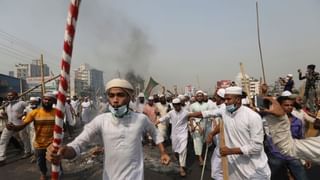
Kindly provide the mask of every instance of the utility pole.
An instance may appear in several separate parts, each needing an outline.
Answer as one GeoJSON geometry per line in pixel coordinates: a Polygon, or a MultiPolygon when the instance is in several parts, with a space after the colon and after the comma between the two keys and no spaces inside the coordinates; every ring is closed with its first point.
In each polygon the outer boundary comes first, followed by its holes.
{"type": "Polygon", "coordinates": [[[23,90],[23,85],[22,78],[18,79],[20,80],[20,94],[22,94],[23,90]]]}

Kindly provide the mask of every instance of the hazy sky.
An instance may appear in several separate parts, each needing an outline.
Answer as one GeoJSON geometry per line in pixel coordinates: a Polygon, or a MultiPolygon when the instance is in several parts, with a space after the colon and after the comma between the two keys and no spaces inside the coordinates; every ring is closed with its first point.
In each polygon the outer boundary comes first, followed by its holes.
{"type": "MultiPolygon", "coordinates": [[[[82,63],[88,63],[93,67],[104,71],[106,80],[116,77],[118,71],[123,74],[129,69],[133,69],[139,74],[148,79],[150,75],[158,82],[170,88],[176,83],[180,89],[186,85],[192,84],[205,90],[211,90],[218,79],[233,79],[240,70],[239,61],[244,63],[246,73],[257,78],[262,77],[257,40],[255,1],[251,0],[126,0],[83,0],[81,4],[72,61],[72,69],[76,68],[82,63]]],[[[292,72],[297,82],[297,68],[305,70],[307,64],[314,63],[319,67],[320,53],[320,0],[261,0],[259,2],[261,38],[267,81],[271,82],[280,77],[292,72]]],[[[0,73],[7,74],[13,67],[15,63],[30,63],[32,58],[38,58],[42,52],[45,57],[45,61],[50,67],[54,73],[58,74],[63,42],[63,38],[69,1],[65,0],[46,1],[42,0],[0,0],[0,73]]]]}

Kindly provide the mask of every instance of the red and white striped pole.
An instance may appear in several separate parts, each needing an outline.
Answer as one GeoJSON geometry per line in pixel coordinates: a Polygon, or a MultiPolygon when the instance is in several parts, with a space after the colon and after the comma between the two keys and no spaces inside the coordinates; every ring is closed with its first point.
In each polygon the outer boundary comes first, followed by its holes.
{"type": "MultiPolygon", "coordinates": [[[[54,132],[53,146],[57,149],[61,146],[63,139],[63,123],[65,108],[65,102],[69,84],[70,80],[70,70],[73,45],[74,35],[75,37],[76,24],[78,16],[79,8],[81,0],[72,0],[69,7],[67,20],[65,32],[64,37],[64,41],[62,57],[61,62],[61,74],[59,82],[58,94],[57,101],[55,121],[54,132]]],[[[52,168],[51,179],[54,180],[59,180],[60,165],[52,164],[52,168]]]]}

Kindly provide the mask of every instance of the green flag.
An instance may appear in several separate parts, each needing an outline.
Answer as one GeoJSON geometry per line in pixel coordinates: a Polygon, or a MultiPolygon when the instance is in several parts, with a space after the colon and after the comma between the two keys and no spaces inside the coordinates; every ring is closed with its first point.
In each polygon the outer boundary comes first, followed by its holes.
{"type": "Polygon", "coordinates": [[[151,76],[148,83],[148,84],[144,92],[145,97],[148,98],[150,95],[153,88],[155,87],[160,83],[157,83],[151,76]]]}

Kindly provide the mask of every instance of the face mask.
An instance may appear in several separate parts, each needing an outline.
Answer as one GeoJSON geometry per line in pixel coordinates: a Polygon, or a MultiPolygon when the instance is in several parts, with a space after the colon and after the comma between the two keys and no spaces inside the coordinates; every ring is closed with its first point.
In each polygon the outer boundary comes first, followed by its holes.
{"type": "Polygon", "coordinates": [[[237,107],[233,104],[229,105],[227,105],[226,108],[227,111],[231,113],[235,112],[237,109],[237,107]]]}
{"type": "Polygon", "coordinates": [[[109,107],[111,113],[116,117],[120,117],[120,118],[124,116],[128,111],[127,105],[124,105],[117,108],[113,108],[111,105],[110,107],[110,109],[109,107]]]}

